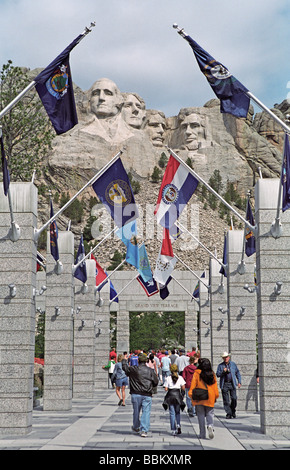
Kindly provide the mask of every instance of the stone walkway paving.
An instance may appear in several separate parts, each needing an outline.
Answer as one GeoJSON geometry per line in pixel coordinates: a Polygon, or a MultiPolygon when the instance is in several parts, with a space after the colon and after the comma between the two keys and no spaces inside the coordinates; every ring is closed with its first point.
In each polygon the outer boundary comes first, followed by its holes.
{"type": "Polygon", "coordinates": [[[290,450],[290,440],[282,436],[274,438],[265,435],[260,432],[260,418],[259,413],[247,412],[238,412],[236,419],[226,420],[221,400],[217,402],[215,409],[215,439],[198,439],[199,429],[196,417],[191,419],[186,412],[181,412],[181,421],[182,435],[172,436],[170,429],[169,413],[163,409],[162,405],[164,390],[159,386],[158,394],[154,395],[151,414],[151,427],[148,437],[144,438],[132,431],[132,407],[130,397],[127,390],[126,407],[118,406],[118,399],[113,389],[96,391],[94,399],[73,399],[72,411],[66,412],[51,412],[43,411],[41,407],[34,409],[32,431],[26,436],[0,436],[0,450],[96,450],[102,455],[107,455],[110,450],[113,455],[124,453],[133,455],[137,462],[143,451],[162,453],[189,454],[195,450],[290,450]]]}

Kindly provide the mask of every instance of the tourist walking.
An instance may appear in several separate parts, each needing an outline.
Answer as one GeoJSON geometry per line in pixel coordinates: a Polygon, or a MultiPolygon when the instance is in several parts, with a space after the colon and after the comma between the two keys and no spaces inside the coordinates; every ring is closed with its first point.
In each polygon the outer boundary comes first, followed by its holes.
{"type": "Polygon", "coordinates": [[[225,351],[222,355],[223,362],[218,365],[216,376],[220,378],[220,388],[222,392],[223,403],[226,414],[226,419],[236,418],[237,394],[237,387],[240,388],[241,386],[241,375],[238,367],[235,362],[231,361],[229,352],[225,351]]]}
{"type": "Polygon", "coordinates": [[[163,402],[163,406],[165,410],[169,407],[170,422],[171,430],[173,435],[181,434],[180,413],[180,410],[184,411],[185,405],[183,399],[185,388],[185,381],[182,376],[179,375],[177,365],[173,363],[170,368],[171,375],[167,376],[165,380],[164,386],[167,393],[165,397],[163,402]]]}
{"type": "Polygon", "coordinates": [[[194,372],[197,368],[198,367],[194,364],[198,361],[197,360],[196,356],[190,356],[189,359],[189,365],[185,367],[182,373],[182,377],[183,377],[185,381],[185,385],[186,401],[188,414],[192,417],[196,415],[195,409],[192,405],[191,399],[188,395],[189,390],[191,385],[192,379],[194,372]]]}
{"type": "Polygon", "coordinates": [[[181,376],[184,369],[188,364],[189,366],[189,357],[185,355],[185,351],[186,350],[182,349],[180,351],[180,356],[177,358],[175,363],[177,364],[178,370],[181,376]]]}
{"type": "Polygon", "coordinates": [[[138,356],[139,366],[129,366],[125,360],[122,361],[122,367],[129,379],[129,384],[131,397],[131,401],[133,406],[133,423],[132,430],[136,432],[140,432],[141,437],[147,437],[150,426],[150,419],[152,400],[153,389],[158,385],[158,378],[154,370],[146,366],[147,358],[145,354],[141,354],[138,356]],[[141,418],[140,415],[141,410],[142,411],[141,418]]]}
{"type": "Polygon", "coordinates": [[[128,386],[128,378],[125,373],[122,367],[122,360],[126,361],[126,360],[123,354],[119,354],[117,360],[112,377],[111,378],[112,383],[116,382],[115,383],[116,387],[116,393],[119,399],[119,401],[118,405],[121,406],[119,405],[125,406],[125,397],[126,399],[125,392],[126,386],[128,386]]]}
{"type": "Polygon", "coordinates": [[[200,358],[198,367],[193,375],[191,386],[188,393],[189,396],[192,400],[192,405],[195,406],[197,416],[199,425],[200,439],[206,439],[206,425],[207,423],[208,435],[210,439],[214,438],[214,405],[219,395],[216,377],[212,369],[210,361],[205,358],[200,358]],[[198,399],[194,397],[198,393],[198,389],[203,389],[206,395],[203,399],[198,399]]]}
{"type": "Polygon", "coordinates": [[[161,358],[160,362],[161,362],[162,380],[162,385],[164,386],[165,381],[166,377],[170,375],[170,368],[171,362],[169,358],[168,351],[165,351],[165,355],[161,358]]]}

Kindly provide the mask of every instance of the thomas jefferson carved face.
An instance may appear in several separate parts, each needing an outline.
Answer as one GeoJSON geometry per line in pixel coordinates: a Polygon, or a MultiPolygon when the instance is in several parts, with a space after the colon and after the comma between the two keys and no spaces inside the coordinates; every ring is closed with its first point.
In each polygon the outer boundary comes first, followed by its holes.
{"type": "Polygon", "coordinates": [[[104,78],[95,82],[92,86],[90,90],[90,106],[91,112],[95,114],[99,118],[106,118],[111,117],[117,115],[120,111],[122,103],[122,97],[120,92],[115,83],[108,79],[104,78]]]}
{"type": "Polygon", "coordinates": [[[126,123],[130,126],[135,128],[140,129],[144,121],[146,114],[145,108],[145,104],[143,100],[135,94],[131,93],[127,93],[129,94],[125,94],[125,98],[122,110],[122,115],[126,123]]]}

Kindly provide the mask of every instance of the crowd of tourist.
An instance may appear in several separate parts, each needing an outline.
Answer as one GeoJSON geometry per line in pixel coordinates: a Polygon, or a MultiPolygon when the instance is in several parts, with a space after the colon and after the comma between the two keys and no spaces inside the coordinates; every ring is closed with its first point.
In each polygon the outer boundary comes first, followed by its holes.
{"type": "Polygon", "coordinates": [[[169,411],[171,433],[175,436],[181,433],[180,414],[186,407],[189,417],[197,416],[201,439],[206,439],[206,427],[211,440],[214,436],[214,406],[219,395],[217,381],[217,377],[220,377],[220,386],[227,418],[235,417],[236,401],[236,388],[241,386],[241,378],[238,367],[230,358],[230,353],[224,352],[221,357],[224,361],[219,364],[216,375],[212,369],[211,363],[208,359],[200,357],[200,352],[193,347],[191,351],[179,349],[152,351],[136,350],[129,353],[125,351],[117,356],[114,348],[110,351],[108,364],[102,367],[108,370],[110,381],[119,399],[118,406],[125,406],[125,388],[129,387],[133,409],[133,423],[132,430],[143,437],[147,437],[150,426],[150,418],[152,397],[157,391],[157,386],[162,386],[166,392],[163,402],[164,409],[169,411]]]}

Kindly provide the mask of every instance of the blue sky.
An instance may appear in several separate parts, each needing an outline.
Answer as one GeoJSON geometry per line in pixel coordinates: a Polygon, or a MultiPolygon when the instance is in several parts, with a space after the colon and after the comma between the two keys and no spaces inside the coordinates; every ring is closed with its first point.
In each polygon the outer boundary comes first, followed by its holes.
{"type": "Polygon", "coordinates": [[[1,65],[11,59],[14,65],[25,66],[31,69],[48,65],[91,21],[96,21],[96,28],[71,52],[71,67],[74,82],[84,90],[89,89],[94,81],[104,76],[114,80],[122,92],[137,92],[146,101],[146,107],[163,111],[167,116],[176,115],[182,107],[200,106],[215,96],[198,67],[190,47],[171,26],[175,22],[182,28],[217,60],[221,62],[258,98],[268,107],[281,102],[290,94],[290,4],[289,0],[166,0],[76,0],[0,0],[0,59],[1,65]]]}

